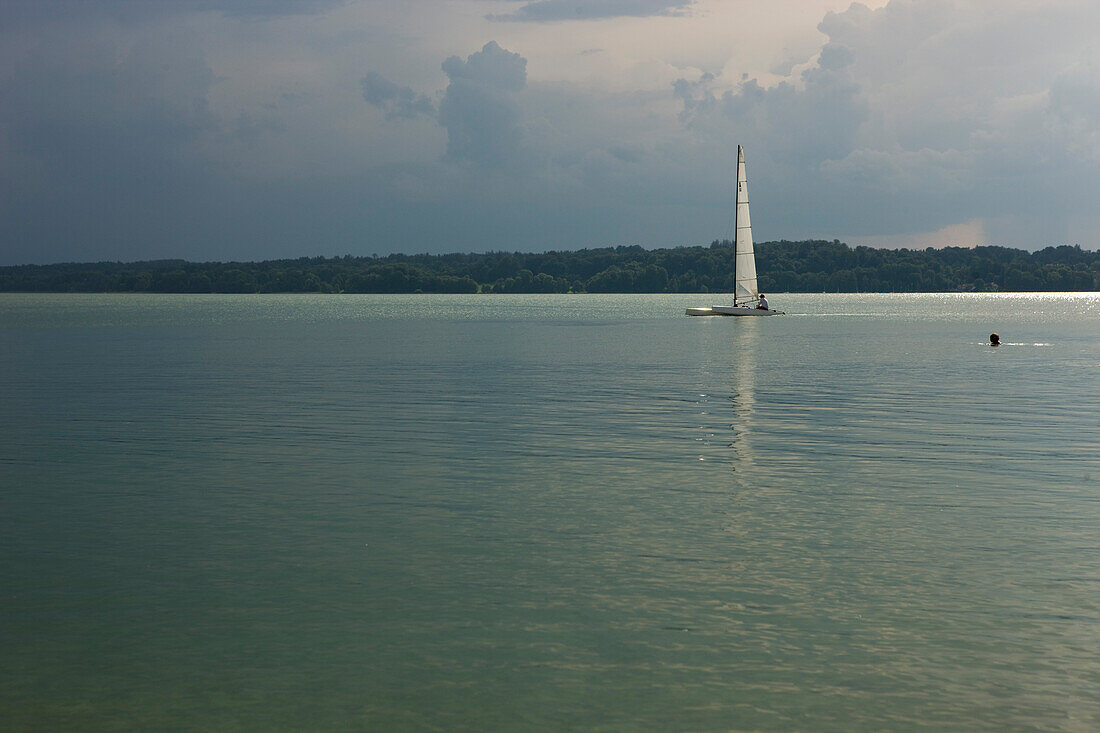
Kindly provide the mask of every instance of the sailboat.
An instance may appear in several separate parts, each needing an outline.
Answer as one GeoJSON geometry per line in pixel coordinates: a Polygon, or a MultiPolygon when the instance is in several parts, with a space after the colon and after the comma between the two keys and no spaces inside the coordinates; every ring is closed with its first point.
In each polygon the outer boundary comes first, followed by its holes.
{"type": "Polygon", "coordinates": [[[691,316],[759,316],[784,315],[781,311],[756,307],[760,302],[750,221],[744,153],[742,147],[738,144],[737,153],[737,173],[734,273],[735,277],[734,302],[732,306],[719,306],[688,308],[685,314],[691,316]]]}

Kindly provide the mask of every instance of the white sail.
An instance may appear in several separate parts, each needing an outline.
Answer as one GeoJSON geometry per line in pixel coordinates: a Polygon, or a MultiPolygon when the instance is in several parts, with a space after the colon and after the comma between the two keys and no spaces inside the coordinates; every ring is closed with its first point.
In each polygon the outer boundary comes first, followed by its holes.
{"type": "Polygon", "coordinates": [[[734,305],[757,301],[759,297],[749,209],[747,182],[743,149],[739,144],[737,152],[737,173],[735,233],[735,274],[734,305]]]}
{"type": "Polygon", "coordinates": [[[736,204],[736,223],[734,265],[734,305],[718,305],[707,307],[694,307],[686,309],[686,316],[760,316],[783,315],[782,311],[759,307],[760,302],[750,220],[747,182],[743,149],[738,145],[735,206],[736,204]]]}

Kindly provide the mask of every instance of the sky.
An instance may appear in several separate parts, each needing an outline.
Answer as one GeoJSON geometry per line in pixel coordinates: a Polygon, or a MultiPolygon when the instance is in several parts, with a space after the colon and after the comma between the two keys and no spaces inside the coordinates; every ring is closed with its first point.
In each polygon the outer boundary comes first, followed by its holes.
{"type": "Polygon", "coordinates": [[[195,261],[432,252],[538,251],[639,244],[648,248],[703,244],[732,237],[735,146],[745,146],[755,240],[821,238],[884,247],[1004,245],[1032,250],[1064,243],[1100,249],[1100,3],[1089,0],[545,0],[3,0],[0,17],[0,264],[179,258],[195,261]]]}

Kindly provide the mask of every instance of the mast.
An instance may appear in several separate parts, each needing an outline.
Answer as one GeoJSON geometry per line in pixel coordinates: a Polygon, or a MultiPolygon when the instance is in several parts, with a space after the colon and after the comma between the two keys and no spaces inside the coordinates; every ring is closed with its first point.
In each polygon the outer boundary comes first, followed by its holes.
{"type": "Polygon", "coordinates": [[[744,302],[759,300],[757,278],[753,246],[744,155],[742,146],[738,145],[737,154],[737,173],[735,205],[735,269],[734,306],[744,302]]]}

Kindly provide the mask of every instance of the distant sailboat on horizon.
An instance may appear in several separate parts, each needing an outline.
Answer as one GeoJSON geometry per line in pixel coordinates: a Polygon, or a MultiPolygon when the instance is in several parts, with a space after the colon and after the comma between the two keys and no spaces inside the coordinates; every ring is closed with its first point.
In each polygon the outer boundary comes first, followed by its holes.
{"type": "Polygon", "coordinates": [[[781,311],[758,307],[761,301],[757,283],[757,277],[750,218],[744,155],[742,146],[738,145],[737,152],[737,169],[735,222],[734,271],[734,304],[730,306],[719,306],[688,308],[685,314],[691,316],[755,316],[784,315],[781,311]]]}

